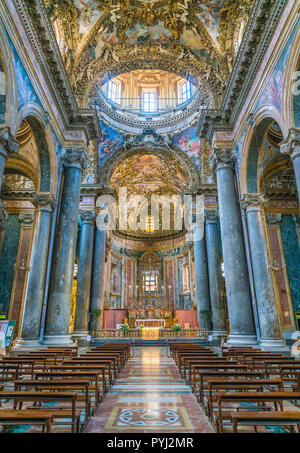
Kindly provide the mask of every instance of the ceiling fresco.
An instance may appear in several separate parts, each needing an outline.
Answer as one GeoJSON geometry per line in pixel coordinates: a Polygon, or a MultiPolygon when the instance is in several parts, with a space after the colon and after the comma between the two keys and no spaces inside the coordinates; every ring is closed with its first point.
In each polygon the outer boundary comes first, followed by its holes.
{"type": "Polygon", "coordinates": [[[111,188],[117,188],[127,186],[130,193],[146,195],[157,194],[171,194],[180,193],[187,185],[187,177],[181,168],[179,170],[177,162],[165,162],[158,156],[151,154],[138,154],[130,157],[118,163],[111,176],[110,182],[111,188]]]}
{"type": "Polygon", "coordinates": [[[196,0],[87,0],[44,0],[68,72],[79,103],[84,106],[90,103],[96,90],[105,80],[122,73],[137,69],[163,69],[191,79],[204,92],[208,106],[219,106],[232,67],[236,52],[236,40],[242,25],[247,22],[254,0],[208,0],[200,2],[196,0]]]}

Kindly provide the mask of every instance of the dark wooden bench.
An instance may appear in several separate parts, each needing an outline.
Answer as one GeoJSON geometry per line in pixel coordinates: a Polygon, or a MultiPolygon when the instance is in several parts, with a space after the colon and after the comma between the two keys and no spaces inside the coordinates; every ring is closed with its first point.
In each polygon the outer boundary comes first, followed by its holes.
{"type": "MultiPolygon", "coordinates": [[[[28,390],[29,389],[33,389],[37,392],[42,391],[47,391],[54,392],[52,391],[64,392],[77,390],[84,392],[83,398],[85,411],[85,415],[86,421],[91,415],[91,407],[90,380],[81,378],[72,379],[68,379],[64,379],[38,380],[16,380],[14,383],[16,391],[22,391],[22,389],[28,390]]],[[[80,394],[77,394],[77,401],[81,401],[82,399],[80,394]]]]}
{"type": "MultiPolygon", "coordinates": [[[[258,404],[263,403],[273,403],[276,409],[276,403],[286,401],[294,401],[300,398],[300,392],[234,392],[218,392],[217,396],[218,402],[218,412],[216,416],[216,423],[218,432],[223,432],[223,420],[228,420],[232,421],[231,412],[225,408],[225,412],[223,409],[224,408],[223,403],[242,403],[244,402],[249,403],[249,402],[258,404]]],[[[237,408],[238,411],[241,408],[237,408]]]]}
{"type": "Polygon", "coordinates": [[[6,410],[0,409],[0,422],[3,426],[8,425],[41,425],[43,428],[43,433],[45,428],[47,433],[51,433],[52,419],[53,415],[48,412],[41,411],[37,410],[6,410]]]}
{"type": "Polygon", "coordinates": [[[236,412],[231,413],[233,428],[233,432],[238,433],[238,425],[248,425],[256,427],[256,426],[261,425],[289,426],[296,425],[298,433],[300,433],[300,411],[290,411],[270,412],[260,411],[262,412],[248,411],[240,411],[236,412]]]}
{"type": "Polygon", "coordinates": [[[223,378],[218,379],[207,379],[208,387],[207,403],[206,405],[207,413],[211,420],[213,420],[214,412],[214,402],[218,402],[217,395],[219,390],[227,390],[243,391],[247,392],[252,391],[260,392],[265,391],[267,387],[273,391],[275,386],[277,392],[282,392],[283,388],[283,383],[281,379],[241,379],[223,378]],[[217,392],[213,395],[213,391],[217,392]]]}

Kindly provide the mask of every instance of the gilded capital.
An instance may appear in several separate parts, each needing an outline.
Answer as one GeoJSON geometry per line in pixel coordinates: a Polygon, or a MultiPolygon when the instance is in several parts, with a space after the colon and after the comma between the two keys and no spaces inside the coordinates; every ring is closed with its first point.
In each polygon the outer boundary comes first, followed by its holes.
{"type": "MultiPolygon", "coordinates": [[[[13,153],[18,153],[19,149],[19,142],[12,136],[9,128],[5,127],[4,128],[0,128],[0,144],[4,146],[7,155],[13,153]]],[[[1,153],[1,148],[0,151],[1,153]]]]}
{"type": "Polygon", "coordinates": [[[280,152],[283,154],[287,154],[290,156],[291,160],[293,160],[300,156],[300,131],[299,129],[291,128],[289,131],[288,137],[280,143],[280,152]]]}
{"type": "Polygon", "coordinates": [[[6,210],[6,203],[0,200],[0,231],[4,231],[5,229],[8,217],[8,214],[6,210]]]}
{"type": "Polygon", "coordinates": [[[81,210],[79,214],[79,216],[82,222],[85,223],[92,223],[92,225],[95,221],[95,211],[89,210],[81,210]]]}
{"type": "Polygon", "coordinates": [[[207,224],[212,223],[217,223],[219,218],[219,214],[217,210],[206,210],[204,216],[205,214],[205,221],[207,224]]]}
{"type": "Polygon", "coordinates": [[[87,156],[85,151],[82,147],[81,149],[77,148],[68,148],[70,149],[66,149],[62,157],[63,161],[65,167],[73,167],[78,168],[83,171],[86,167],[87,163],[87,156]]]}
{"type": "Polygon", "coordinates": [[[266,199],[261,194],[257,193],[252,193],[248,194],[244,194],[240,201],[241,208],[245,211],[254,210],[259,210],[259,209],[266,201],[266,199]]]}
{"type": "Polygon", "coordinates": [[[223,168],[227,168],[234,169],[237,159],[235,154],[233,150],[225,148],[221,149],[214,148],[212,153],[209,159],[209,164],[213,171],[217,172],[219,170],[223,168]]]}

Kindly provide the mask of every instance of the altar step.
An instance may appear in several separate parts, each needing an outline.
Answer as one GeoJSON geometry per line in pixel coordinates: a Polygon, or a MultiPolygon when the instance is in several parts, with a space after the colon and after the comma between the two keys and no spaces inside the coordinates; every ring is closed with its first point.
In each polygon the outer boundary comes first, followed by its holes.
{"type": "MultiPolygon", "coordinates": [[[[143,346],[166,346],[166,339],[150,340],[144,340],[138,338],[134,339],[134,344],[136,347],[143,346]]],[[[91,341],[90,346],[100,346],[105,343],[114,343],[127,342],[133,344],[133,339],[122,338],[118,339],[107,339],[99,338],[91,341]]],[[[199,344],[203,346],[210,346],[210,343],[206,340],[202,339],[184,338],[171,338],[173,339],[168,339],[168,343],[186,343],[190,342],[199,344]]]]}

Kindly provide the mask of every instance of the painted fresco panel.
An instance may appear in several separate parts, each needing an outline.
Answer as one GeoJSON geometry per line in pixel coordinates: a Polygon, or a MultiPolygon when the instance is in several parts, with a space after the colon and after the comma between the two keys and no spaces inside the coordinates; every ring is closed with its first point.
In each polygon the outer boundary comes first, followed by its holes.
{"type": "Polygon", "coordinates": [[[4,234],[2,249],[0,257],[0,311],[8,314],[11,293],[14,275],[14,267],[16,262],[19,238],[20,234],[20,223],[17,215],[9,215],[6,228],[4,234]]]}
{"type": "Polygon", "coordinates": [[[191,127],[180,134],[173,139],[173,145],[186,153],[193,161],[198,169],[200,169],[201,140],[196,135],[196,127],[191,127]]]}
{"type": "Polygon", "coordinates": [[[0,55],[0,123],[5,123],[6,105],[6,82],[4,68],[1,57],[0,55]]]}
{"type": "Polygon", "coordinates": [[[256,109],[265,104],[274,105],[281,113],[282,95],[284,79],[284,73],[287,66],[287,60],[288,60],[291,47],[295,34],[299,21],[298,21],[281,55],[271,76],[268,82],[256,107],[256,109]]]}
{"type": "Polygon", "coordinates": [[[116,131],[106,126],[100,121],[100,126],[102,134],[98,143],[99,162],[99,166],[103,166],[107,159],[119,148],[124,145],[125,141],[124,137],[116,131]]]}
{"type": "Polygon", "coordinates": [[[274,262],[278,266],[279,270],[275,272],[275,277],[277,285],[280,302],[282,325],[283,329],[287,328],[291,328],[292,324],[292,318],[293,314],[290,311],[288,296],[288,290],[285,279],[284,270],[283,268],[285,264],[282,259],[280,243],[280,230],[277,228],[269,228],[270,237],[274,262]]]}
{"type": "Polygon", "coordinates": [[[34,102],[40,105],[39,99],[38,98],[28,76],[22,63],[19,56],[10,40],[9,41],[10,45],[12,54],[15,71],[15,75],[17,88],[18,104],[19,110],[23,106],[30,102],[34,102]]]}
{"type": "Polygon", "coordinates": [[[300,249],[297,234],[296,226],[292,216],[290,215],[283,215],[282,220],[280,224],[281,235],[287,269],[291,295],[294,308],[295,312],[300,310],[300,249]]]}

